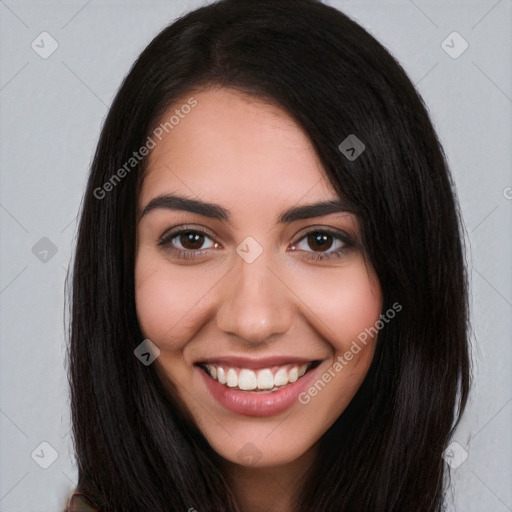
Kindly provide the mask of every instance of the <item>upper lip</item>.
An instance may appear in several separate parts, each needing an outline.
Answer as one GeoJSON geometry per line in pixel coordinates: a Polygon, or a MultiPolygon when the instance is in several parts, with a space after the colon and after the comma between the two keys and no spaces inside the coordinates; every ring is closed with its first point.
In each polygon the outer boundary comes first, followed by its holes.
{"type": "Polygon", "coordinates": [[[269,356],[257,358],[250,358],[238,356],[210,357],[196,362],[195,364],[211,364],[226,367],[234,367],[256,369],[269,368],[275,366],[283,366],[289,364],[295,364],[299,366],[305,364],[321,360],[317,358],[304,358],[293,356],[281,356],[269,356]]]}

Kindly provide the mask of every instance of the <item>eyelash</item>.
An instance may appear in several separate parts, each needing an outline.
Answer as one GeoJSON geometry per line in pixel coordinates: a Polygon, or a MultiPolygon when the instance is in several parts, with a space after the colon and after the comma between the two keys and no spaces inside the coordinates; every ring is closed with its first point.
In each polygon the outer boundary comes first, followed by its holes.
{"type": "MultiPolygon", "coordinates": [[[[331,252],[310,253],[305,259],[310,259],[316,261],[323,261],[343,257],[355,244],[353,240],[345,233],[334,231],[324,228],[314,228],[302,234],[302,235],[297,241],[292,244],[294,247],[311,234],[326,234],[340,241],[344,244],[341,248],[331,252]]],[[[173,248],[171,244],[172,240],[183,234],[194,233],[211,239],[216,243],[212,236],[201,230],[193,228],[184,227],[178,230],[163,234],[157,244],[176,257],[187,260],[193,260],[197,258],[208,251],[208,249],[198,250],[185,250],[173,248]]]]}

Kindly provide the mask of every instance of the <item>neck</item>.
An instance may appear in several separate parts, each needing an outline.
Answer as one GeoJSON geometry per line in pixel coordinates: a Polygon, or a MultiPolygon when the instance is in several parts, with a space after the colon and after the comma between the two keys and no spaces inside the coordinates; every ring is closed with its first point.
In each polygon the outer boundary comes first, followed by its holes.
{"type": "Polygon", "coordinates": [[[303,483],[304,478],[313,461],[316,450],[313,446],[310,450],[297,459],[284,465],[272,467],[251,467],[243,466],[226,461],[226,468],[228,477],[238,501],[240,508],[243,512],[294,512],[294,503],[303,483]]]}

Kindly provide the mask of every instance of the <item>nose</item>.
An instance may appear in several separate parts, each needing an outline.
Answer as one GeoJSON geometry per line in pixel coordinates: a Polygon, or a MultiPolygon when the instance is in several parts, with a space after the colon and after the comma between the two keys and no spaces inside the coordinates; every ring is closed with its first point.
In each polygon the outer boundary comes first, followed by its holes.
{"type": "Polygon", "coordinates": [[[227,334],[234,336],[248,346],[256,346],[269,342],[272,336],[276,337],[288,331],[293,321],[293,293],[276,270],[269,265],[270,259],[265,255],[270,251],[265,251],[253,262],[249,263],[238,257],[236,263],[229,273],[224,284],[224,291],[220,294],[216,320],[218,328],[227,334]]]}

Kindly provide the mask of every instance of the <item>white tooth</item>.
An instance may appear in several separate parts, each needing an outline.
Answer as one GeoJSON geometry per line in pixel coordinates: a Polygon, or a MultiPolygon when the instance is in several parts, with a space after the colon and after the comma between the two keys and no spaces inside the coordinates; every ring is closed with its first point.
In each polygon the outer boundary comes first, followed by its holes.
{"type": "Polygon", "coordinates": [[[295,382],[298,378],[298,369],[295,365],[288,373],[289,382],[295,382]]]}
{"type": "Polygon", "coordinates": [[[256,375],[253,370],[246,369],[242,369],[239,374],[238,379],[238,387],[242,390],[254,390],[257,386],[257,382],[256,375]]]}
{"type": "Polygon", "coordinates": [[[260,389],[272,389],[274,386],[274,378],[270,369],[263,369],[258,372],[257,377],[257,387],[260,389]]]}
{"type": "Polygon", "coordinates": [[[227,373],[227,386],[232,387],[237,387],[238,383],[238,377],[236,372],[234,369],[230,368],[227,373]]]}
{"type": "Polygon", "coordinates": [[[217,378],[218,382],[222,384],[226,384],[227,381],[224,369],[221,367],[217,367],[217,378]]]}
{"type": "Polygon", "coordinates": [[[288,377],[287,373],[285,369],[282,369],[278,370],[273,379],[274,379],[274,385],[277,386],[283,386],[287,384],[288,384],[288,377]]]}
{"type": "Polygon", "coordinates": [[[209,372],[212,377],[212,378],[217,379],[217,371],[215,366],[211,364],[206,365],[206,366],[209,372]]]}
{"type": "Polygon", "coordinates": [[[306,372],[309,365],[307,363],[299,367],[298,372],[298,377],[299,377],[303,376],[306,372]]]}

